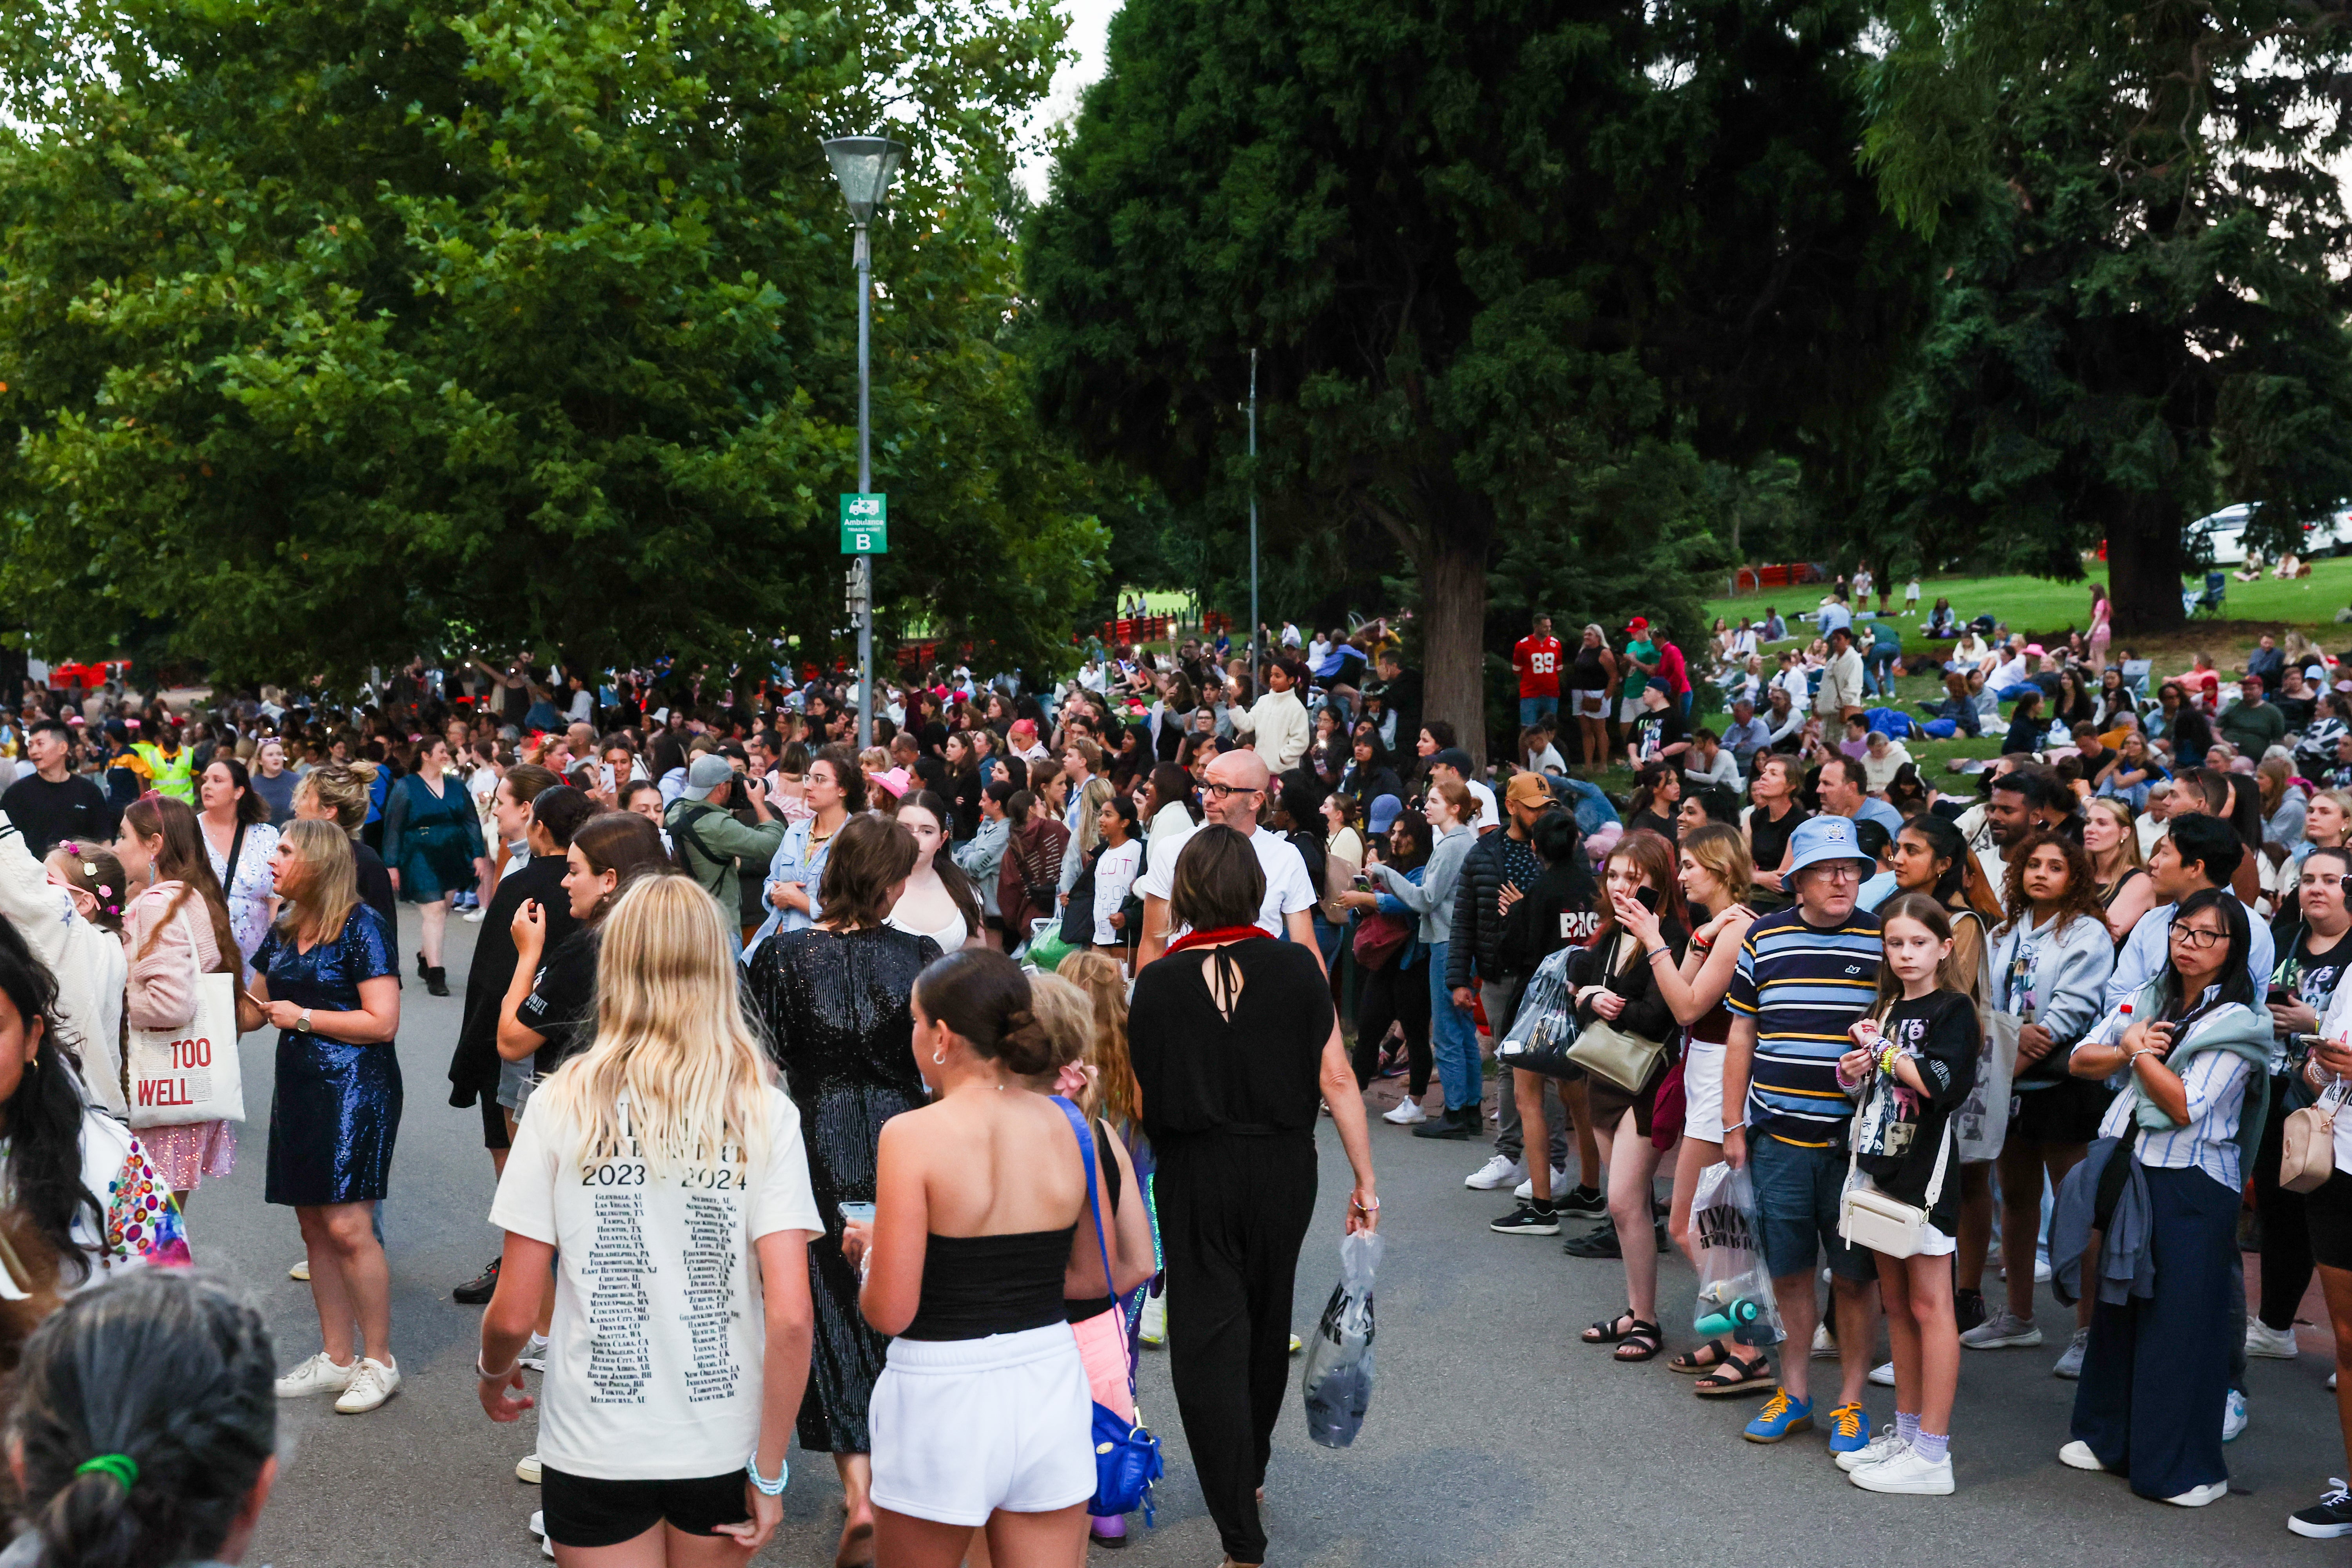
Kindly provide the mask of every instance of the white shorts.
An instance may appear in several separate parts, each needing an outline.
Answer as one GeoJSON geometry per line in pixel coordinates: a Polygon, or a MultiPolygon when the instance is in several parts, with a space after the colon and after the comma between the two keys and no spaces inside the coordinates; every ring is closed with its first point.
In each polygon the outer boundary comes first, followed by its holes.
{"type": "Polygon", "coordinates": [[[1930,1224],[1923,1224],[1920,1232],[1920,1244],[1917,1256],[1942,1257],[1953,1255],[1957,1248],[1957,1237],[1944,1233],[1930,1224]]]}
{"type": "Polygon", "coordinates": [[[1621,700],[1619,717],[1622,722],[1630,724],[1639,718],[1645,710],[1638,691],[1633,695],[1625,697],[1621,700]]]}
{"type": "Polygon", "coordinates": [[[1572,692],[1572,710],[1575,717],[1605,721],[1608,716],[1608,698],[1605,690],[1579,689],[1572,692]]]}
{"type": "Polygon", "coordinates": [[[1685,1104],[1685,1136],[1720,1144],[1724,1136],[1721,1117],[1726,1046],[1694,1040],[1687,1043],[1683,1065],[1685,1104]]]}
{"type": "Polygon", "coordinates": [[[1068,1324],[966,1341],[893,1341],[869,1405],[873,1502],[896,1513],[952,1525],[981,1526],[993,1511],[1050,1512],[1088,1501],[1097,1489],[1089,1385],[1076,1336],[1068,1324]]]}

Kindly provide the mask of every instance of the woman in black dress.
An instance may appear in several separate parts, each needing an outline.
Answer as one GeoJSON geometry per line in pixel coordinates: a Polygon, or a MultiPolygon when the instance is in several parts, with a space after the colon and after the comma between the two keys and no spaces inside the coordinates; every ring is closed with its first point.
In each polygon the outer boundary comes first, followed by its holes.
{"type": "Polygon", "coordinates": [[[1255,1494],[1264,1483],[1272,1430],[1285,1403],[1295,1267],[1316,1204],[1318,1101],[1328,1104],[1355,1179],[1345,1224],[1349,1232],[1375,1227],[1378,1206],[1363,1107],[1317,955],[1309,946],[1268,939],[1254,923],[1265,894],[1265,874],[1248,838],[1213,824],[1189,837],[1177,861],[1170,902],[1171,921],[1192,929],[1137,977],[1129,1016],[1129,1053],[1141,1094],[1142,1123],[1159,1159],[1154,1188],[1165,1254],[1171,1381],[1201,1486],[1232,1564],[1263,1563],[1266,1542],[1255,1494]]]}
{"type": "Polygon", "coordinates": [[[861,814],[849,819],[834,839],[819,889],[820,923],[803,931],[777,932],[759,947],[748,967],[746,983],[803,1121],[814,1191],[827,1229],[808,1248],[816,1321],[809,1379],[797,1426],[803,1449],[835,1455],[848,1511],[835,1561],[859,1563],[872,1558],[868,1406],[889,1342],[866,1326],[859,1310],[859,1275],[842,1254],[842,1203],[872,1204],[882,1123],[927,1101],[912,1052],[914,978],[941,952],[936,941],[884,925],[919,856],[911,833],[892,819],[861,814]]]}

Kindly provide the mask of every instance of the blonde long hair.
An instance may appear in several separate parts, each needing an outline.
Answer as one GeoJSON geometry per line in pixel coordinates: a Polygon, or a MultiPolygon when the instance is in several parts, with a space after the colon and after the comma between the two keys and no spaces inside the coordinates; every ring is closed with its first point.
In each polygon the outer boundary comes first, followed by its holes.
{"type": "Polygon", "coordinates": [[[764,1159],[769,1133],[765,1090],[778,1080],[771,1058],[742,1011],[728,918],[698,885],[685,876],[636,879],[621,893],[599,928],[596,1027],[590,1047],[561,1067],[540,1093],[579,1131],[573,1158],[585,1162],[635,1142],[654,1173],[664,1174],[682,1163],[764,1159]]]}
{"type": "Polygon", "coordinates": [[[1125,1129],[1139,1121],[1142,1097],[1129,1052],[1127,984],[1119,962],[1104,953],[1079,950],[1065,956],[1056,966],[1056,974],[1087,994],[1094,1016],[1084,1058],[1094,1069],[1083,1109],[1125,1129]]]}
{"type": "MultiPolygon", "coordinates": [[[[339,941],[352,912],[360,904],[352,840],[333,822],[317,818],[290,821],[281,831],[280,839],[300,868],[292,900],[286,905],[275,923],[283,934],[316,942],[339,941]]],[[[386,933],[397,946],[397,932],[386,933]]]]}
{"type": "Polygon", "coordinates": [[[1108,778],[1097,773],[1089,777],[1081,788],[1079,797],[1081,804],[1076,837],[1082,853],[1090,855],[1100,840],[1099,816],[1102,806],[1113,795],[1114,789],[1108,778]]]}

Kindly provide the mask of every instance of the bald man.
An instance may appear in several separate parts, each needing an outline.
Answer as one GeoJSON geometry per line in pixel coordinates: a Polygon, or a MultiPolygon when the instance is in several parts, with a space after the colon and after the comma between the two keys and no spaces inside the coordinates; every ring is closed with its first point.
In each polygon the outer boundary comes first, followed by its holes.
{"type": "MultiPolygon", "coordinates": [[[[1248,837],[1264,869],[1267,888],[1256,924],[1269,934],[1304,944],[1322,961],[1310,920],[1316,899],[1307,868],[1297,849],[1281,836],[1260,828],[1257,821],[1272,778],[1265,764],[1255,750],[1238,750],[1219,754],[1209,765],[1202,797],[1205,822],[1219,823],[1248,837]]],[[[1144,902],[1143,928],[1137,958],[1138,970],[1161,955],[1171,939],[1183,931],[1171,931],[1169,906],[1176,864],[1192,830],[1154,847],[1150,867],[1132,889],[1144,902]]]]}

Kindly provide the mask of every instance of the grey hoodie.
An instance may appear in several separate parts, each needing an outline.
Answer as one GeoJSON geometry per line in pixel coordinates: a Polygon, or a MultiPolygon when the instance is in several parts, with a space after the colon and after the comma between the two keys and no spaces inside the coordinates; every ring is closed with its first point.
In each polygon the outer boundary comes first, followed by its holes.
{"type": "Polygon", "coordinates": [[[1462,867],[1479,837],[1475,829],[1465,826],[1439,837],[1418,886],[1385,862],[1375,868],[1392,895],[1422,916],[1419,937],[1423,943],[1450,942],[1451,913],[1462,867]]]}

